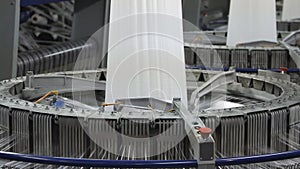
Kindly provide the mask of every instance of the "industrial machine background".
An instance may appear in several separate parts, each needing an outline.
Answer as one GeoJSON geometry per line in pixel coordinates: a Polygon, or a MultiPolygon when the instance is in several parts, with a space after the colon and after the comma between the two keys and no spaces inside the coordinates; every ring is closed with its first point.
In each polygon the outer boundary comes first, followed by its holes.
{"type": "MultiPolygon", "coordinates": [[[[104,68],[97,71],[72,71],[78,55],[83,48],[92,48],[94,44],[86,44],[85,37],[94,31],[78,27],[86,14],[80,13],[78,6],[74,11],[77,18],[76,22],[71,24],[72,6],[74,2],[66,2],[67,13],[59,13],[59,18],[66,21],[58,24],[64,28],[62,35],[55,34],[57,27],[47,32],[48,28],[44,29],[45,17],[49,20],[49,13],[53,14],[50,19],[56,16],[51,11],[57,12],[59,5],[54,4],[37,6],[30,4],[23,5],[39,14],[32,15],[30,21],[35,22],[33,17],[37,16],[35,26],[21,26],[19,54],[14,53],[16,47],[6,48],[10,51],[4,54],[10,57],[13,52],[17,59],[17,78],[0,82],[0,143],[1,151],[9,151],[19,153],[37,155],[36,159],[44,159],[40,156],[72,157],[80,159],[101,159],[125,161],[130,160],[128,168],[134,168],[133,162],[137,162],[139,168],[163,168],[170,166],[180,168],[214,167],[225,168],[290,168],[299,166],[299,159],[291,155],[289,160],[282,160],[284,155],[276,160],[272,157],[266,162],[246,160],[256,164],[233,165],[224,162],[226,158],[257,155],[259,157],[269,153],[278,153],[299,149],[300,142],[299,137],[299,88],[299,71],[298,66],[300,54],[297,42],[298,33],[290,33],[300,28],[300,21],[277,21],[279,44],[270,46],[262,42],[236,47],[225,47],[226,39],[226,21],[228,2],[221,3],[221,10],[215,10],[213,2],[202,1],[201,5],[192,5],[185,2],[188,7],[194,6],[193,11],[198,11],[196,19],[189,10],[184,12],[185,19],[192,18],[191,22],[198,26],[208,30],[214,30],[203,33],[212,41],[213,45],[204,45],[202,32],[185,32],[185,50],[188,84],[195,84],[194,78],[188,77],[197,77],[197,83],[210,86],[215,78],[222,73],[215,70],[234,70],[247,73],[228,76],[234,80],[227,86],[226,101],[243,105],[235,108],[227,108],[222,111],[218,109],[207,109],[196,112],[197,119],[188,127],[193,131],[191,135],[184,130],[187,122],[181,112],[176,98],[170,108],[174,108],[174,112],[161,111],[147,107],[149,100],[141,106],[136,106],[133,111],[121,115],[122,108],[117,111],[109,112],[102,111],[100,106],[94,110],[85,104],[76,105],[69,100],[76,98],[71,94],[72,86],[70,82],[74,81],[84,84],[96,83],[96,92],[83,88],[77,89],[83,97],[81,103],[89,102],[89,98],[96,93],[99,106],[104,99],[106,73],[104,68]],[[105,138],[101,137],[91,139],[87,134],[96,133],[104,134],[117,132],[129,136],[151,138],[158,133],[162,133],[171,126],[176,126],[173,130],[165,133],[164,138],[153,140],[150,145],[159,149],[169,144],[170,138],[180,136],[184,137],[180,143],[166,152],[150,157],[136,158],[137,153],[144,153],[148,151],[147,146],[141,144],[139,150],[130,150],[131,145],[122,138],[112,134],[105,138]],[[28,30],[35,32],[44,32],[52,36],[57,36],[60,41],[69,41],[46,47],[40,47],[45,42],[32,39],[30,35],[26,35],[28,30]],[[33,102],[37,99],[52,90],[59,90],[59,99],[65,99],[63,108],[58,103],[54,105],[55,96],[44,99],[41,105],[33,102]],[[213,136],[205,138],[204,133],[200,133],[201,139],[197,140],[201,127],[215,129],[213,136]],[[286,74],[282,75],[258,69],[270,70],[289,74],[291,82],[286,74]],[[119,154],[113,154],[101,147],[111,147],[119,154]],[[140,116],[141,109],[150,116],[140,116]],[[103,128],[102,125],[108,123],[112,128],[103,128]],[[49,9],[47,14],[38,8],[49,9]],[[291,43],[291,37],[295,37],[295,43],[291,43]],[[56,73],[36,75],[50,72],[61,72],[56,73]],[[203,61],[211,64],[203,66],[203,61]],[[166,165],[161,161],[151,160],[164,160],[166,165]],[[73,24],[77,25],[71,30],[73,24]],[[32,74],[27,73],[32,70],[32,74]]],[[[58,160],[54,163],[41,164],[33,160],[20,162],[15,155],[15,159],[10,157],[10,161],[2,160],[1,165],[8,168],[43,168],[92,167],[127,166],[121,162],[119,166],[117,161],[111,161],[104,166],[101,162],[94,166],[89,163],[64,163],[58,160]]],[[[206,95],[201,95],[202,90],[196,93],[196,101],[202,101],[211,100],[211,91],[205,91],[206,95]]],[[[89,4],[96,4],[105,7],[102,3],[93,1],[85,2],[77,0],[80,5],[85,6],[84,10],[91,10],[89,4]]],[[[194,86],[188,86],[190,96],[195,89],[204,89],[194,86]]],[[[107,11],[103,10],[102,25],[107,19],[107,11]]],[[[95,29],[102,24],[98,23],[90,27],[95,29]]],[[[221,89],[216,92],[225,93],[221,89]]]]}

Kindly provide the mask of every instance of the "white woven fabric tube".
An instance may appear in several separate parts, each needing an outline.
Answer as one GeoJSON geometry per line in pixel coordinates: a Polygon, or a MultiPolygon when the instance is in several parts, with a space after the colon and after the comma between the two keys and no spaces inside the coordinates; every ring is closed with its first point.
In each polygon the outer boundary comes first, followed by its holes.
{"type": "Polygon", "coordinates": [[[181,0],[112,0],[111,3],[109,35],[108,65],[107,74],[106,102],[110,103],[114,102],[118,99],[146,97],[151,97],[171,102],[173,98],[181,98],[184,104],[187,105],[186,81],[185,68],[183,38],[182,11],[181,0]]]}
{"type": "Polygon", "coordinates": [[[284,0],[283,3],[284,1],[283,5],[282,20],[286,20],[299,19],[300,17],[300,9],[299,11],[300,5],[300,0],[284,0]]]}
{"type": "Polygon", "coordinates": [[[229,46],[236,46],[237,44],[246,43],[257,41],[277,42],[276,13],[276,7],[275,0],[231,0],[229,19],[228,31],[227,44],[229,46]]]}

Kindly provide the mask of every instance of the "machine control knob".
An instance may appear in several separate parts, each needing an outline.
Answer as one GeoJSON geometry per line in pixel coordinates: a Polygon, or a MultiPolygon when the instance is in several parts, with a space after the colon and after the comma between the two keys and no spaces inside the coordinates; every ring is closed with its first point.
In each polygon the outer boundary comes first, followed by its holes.
{"type": "Polygon", "coordinates": [[[280,67],[280,70],[282,74],[285,74],[288,70],[288,68],[286,67],[280,67]]]}
{"type": "Polygon", "coordinates": [[[210,135],[212,133],[212,129],[205,127],[201,127],[200,129],[199,127],[199,132],[197,133],[201,134],[201,136],[205,139],[207,139],[210,135]]]}

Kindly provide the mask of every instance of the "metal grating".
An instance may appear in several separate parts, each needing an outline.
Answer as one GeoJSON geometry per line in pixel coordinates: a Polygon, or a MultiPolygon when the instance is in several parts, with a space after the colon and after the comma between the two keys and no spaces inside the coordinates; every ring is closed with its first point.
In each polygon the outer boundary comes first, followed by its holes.
{"type": "Polygon", "coordinates": [[[30,139],[29,124],[29,112],[27,112],[19,110],[13,110],[11,116],[12,125],[11,126],[11,132],[13,137],[14,135],[15,139],[15,143],[12,150],[14,151],[12,152],[25,153],[30,153],[29,146],[30,148],[30,142],[29,144],[30,139]]]}
{"type": "Polygon", "coordinates": [[[278,110],[270,112],[270,148],[269,152],[277,152],[286,151],[287,149],[287,144],[285,143],[287,134],[287,130],[288,116],[287,118],[288,113],[286,109],[281,109],[283,110],[278,110]]]}
{"type": "Polygon", "coordinates": [[[248,68],[249,64],[248,66],[248,50],[246,49],[234,49],[236,50],[232,50],[231,55],[231,65],[237,68],[248,68]]]}
{"type": "Polygon", "coordinates": [[[244,155],[245,146],[244,142],[245,138],[244,136],[245,132],[245,127],[244,118],[242,117],[232,117],[228,118],[222,118],[221,121],[221,133],[219,133],[221,138],[221,143],[216,143],[221,145],[219,152],[220,156],[227,157],[233,157],[240,156],[244,155]]]}
{"type": "Polygon", "coordinates": [[[198,48],[197,50],[196,48],[196,65],[199,66],[207,67],[211,67],[212,62],[211,59],[211,49],[202,48],[198,48]]]}
{"type": "Polygon", "coordinates": [[[286,67],[288,66],[288,60],[289,54],[287,50],[272,50],[271,53],[272,53],[271,58],[271,68],[275,68],[286,67]]]}
{"type": "Polygon", "coordinates": [[[225,49],[217,49],[212,52],[213,54],[212,58],[213,57],[212,61],[213,59],[212,67],[219,68],[228,68],[230,65],[230,51],[225,49]]]}
{"type": "Polygon", "coordinates": [[[89,132],[91,144],[91,151],[89,157],[89,158],[102,159],[117,159],[117,155],[110,152],[109,152],[107,148],[108,148],[114,152],[118,152],[120,148],[119,143],[120,138],[116,135],[117,129],[117,121],[115,120],[95,119],[89,119],[89,132]]]}
{"type": "Polygon", "coordinates": [[[269,63],[268,55],[268,51],[266,50],[252,50],[251,53],[251,68],[258,68],[267,69],[268,67],[268,61],[269,63]]]}
{"type": "Polygon", "coordinates": [[[268,151],[267,146],[268,148],[268,116],[267,112],[260,112],[258,113],[247,115],[247,144],[246,142],[247,148],[246,155],[255,155],[267,153],[268,151]]]}
{"type": "Polygon", "coordinates": [[[33,128],[32,134],[33,144],[33,154],[40,155],[49,156],[53,156],[52,133],[52,116],[48,115],[37,114],[33,114],[32,120],[33,128]]]}
{"type": "Polygon", "coordinates": [[[58,119],[59,131],[59,156],[66,157],[74,157],[81,158],[85,156],[87,152],[87,139],[84,131],[77,118],[66,118],[62,117],[58,119]]]}

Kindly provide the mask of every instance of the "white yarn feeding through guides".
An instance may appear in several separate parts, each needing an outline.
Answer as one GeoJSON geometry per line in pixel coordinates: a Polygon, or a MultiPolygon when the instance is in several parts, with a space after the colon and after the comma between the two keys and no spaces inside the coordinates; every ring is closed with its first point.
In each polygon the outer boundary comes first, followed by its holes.
{"type": "Polygon", "coordinates": [[[185,106],[187,106],[186,79],[185,70],[183,32],[182,13],[182,4],[181,0],[111,0],[109,35],[106,94],[106,103],[112,103],[119,99],[134,98],[147,98],[151,97],[165,101],[171,102],[173,98],[180,98],[185,106]]]}

